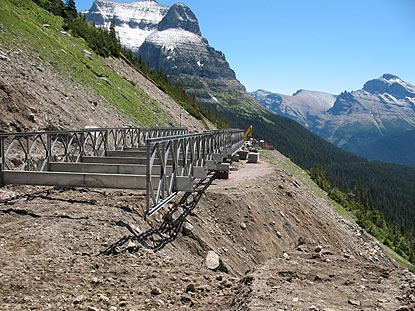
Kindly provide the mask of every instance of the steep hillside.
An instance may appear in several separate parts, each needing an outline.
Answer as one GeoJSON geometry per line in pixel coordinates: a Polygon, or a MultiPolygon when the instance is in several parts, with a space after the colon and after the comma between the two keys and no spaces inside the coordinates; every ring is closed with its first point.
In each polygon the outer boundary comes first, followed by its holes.
{"type": "MultiPolygon", "coordinates": [[[[144,249],[130,253],[137,244],[129,243],[116,254],[108,256],[99,255],[105,248],[128,234],[127,229],[119,225],[121,221],[133,224],[140,230],[148,230],[148,223],[142,219],[145,202],[142,192],[128,191],[18,187],[9,186],[0,189],[0,241],[2,248],[0,255],[0,309],[5,310],[25,310],[30,309],[57,310],[321,310],[412,310],[415,306],[415,275],[397,266],[377,243],[370,238],[351,221],[338,215],[322,193],[303,171],[277,152],[269,152],[258,164],[238,163],[229,180],[216,180],[203,197],[193,215],[188,217],[185,229],[174,242],[155,254],[144,249]],[[219,270],[210,270],[205,263],[209,251],[215,252],[223,263],[219,270]]],[[[156,219],[150,219],[157,226],[156,219]]]]}
{"type": "Polygon", "coordinates": [[[396,162],[404,164],[413,166],[415,157],[415,148],[412,142],[415,141],[415,129],[410,130],[402,131],[388,135],[373,141],[362,147],[360,152],[364,157],[377,160],[391,162],[396,162]]]}
{"type": "Polygon", "coordinates": [[[196,130],[206,129],[201,122],[193,118],[179,105],[165,94],[140,73],[122,61],[114,59],[104,60],[93,52],[82,39],[73,37],[62,29],[62,18],[54,16],[35,5],[32,1],[24,0],[10,2],[6,0],[0,3],[0,22],[4,25],[0,31],[0,104],[0,126],[3,131],[14,131],[66,129],[75,129],[87,126],[100,127],[131,126],[180,125],[196,130]],[[128,77],[121,71],[129,71],[128,77]]]}
{"type": "MultiPolygon", "coordinates": [[[[230,180],[218,180],[210,187],[179,237],[160,252],[154,254],[143,249],[133,252],[137,245],[131,242],[111,256],[101,255],[102,250],[129,234],[122,222],[133,224],[143,231],[161,222],[161,216],[143,221],[145,201],[143,192],[94,189],[9,186],[0,188],[0,310],[268,310],[272,309],[345,310],[355,309],[410,310],[415,307],[415,275],[397,266],[377,243],[351,221],[338,215],[323,193],[311,182],[306,173],[276,151],[262,155],[260,164],[235,163],[230,180]],[[207,251],[213,251],[221,257],[222,265],[217,271],[210,270],[206,264],[207,251]]],[[[199,131],[204,127],[194,119],[150,81],[120,59],[110,58],[104,60],[88,49],[84,41],[62,31],[62,19],[51,15],[28,0],[2,0],[0,4],[0,21],[3,26],[0,31],[0,116],[2,131],[77,128],[84,126],[182,125],[199,131]]],[[[293,121],[271,114],[247,97],[239,96],[245,91],[239,82],[223,78],[200,81],[217,92],[212,107],[234,125],[242,127],[252,123],[259,136],[269,138],[279,148],[306,167],[319,160],[333,167],[339,163],[367,166],[368,162],[360,158],[352,157],[312,134],[293,121]],[[235,89],[224,88],[230,83],[235,89]]],[[[394,191],[397,197],[391,197],[392,201],[401,202],[400,192],[394,191]]],[[[410,189],[402,187],[401,191],[411,199],[410,189]]],[[[397,169],[394,173],[395,178],[407,177],[397,169]]],[[[411,223],[411,213],[406,211],[406,219],[411,223]]],[[[387,179],[400,188],[399,181],[387,179]]]]}

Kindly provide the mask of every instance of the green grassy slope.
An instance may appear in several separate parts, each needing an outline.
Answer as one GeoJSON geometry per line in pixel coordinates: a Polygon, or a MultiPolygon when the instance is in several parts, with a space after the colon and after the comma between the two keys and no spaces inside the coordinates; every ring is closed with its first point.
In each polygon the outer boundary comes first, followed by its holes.
{"type": "Polygon", "coordinates": [[[37,53],[43,61],[50,63],[61,74],[74,81],[88,86],[116,107],[122,109],[125,113],[138,119],[141,125],[146,126],[168,124],[168,117],[162,110],[159,105],[148,96],[136,88],[129,82],[118,75],[112,70],[92,51],[88,47],[83,39],[62,34],[63,19],[54,15],[39,7],[30,0],[1,0],[0,5],[0,21],[4,26],[4,30],[0,32],[0,44],[8,49],[16,50],[20,49],[26,54],[37,53]],[[92,60],[84,56],[84,49],[92,52],[92,60]],[[106,77],[111,83],[110,87],[98,77],[106,77]],[[44,27],[46,23],[50,27],[44,27]]]}

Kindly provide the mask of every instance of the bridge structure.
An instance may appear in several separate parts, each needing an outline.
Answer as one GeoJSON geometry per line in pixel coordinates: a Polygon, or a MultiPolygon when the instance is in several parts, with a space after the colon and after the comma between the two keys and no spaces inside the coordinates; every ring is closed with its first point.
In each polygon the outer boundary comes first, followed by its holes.
{"type": "MultiPolygon", "coordinates": [[[[243,131],[235,129],[207,131],[199,133],[191,134],[184,128],[159,127],[155,128],[128,128],[91,128],[74,131],[53,131],[0,134],[0,186],[9,184],[72,187],[112,188],[146,190],[146,206],[145,215],[150,217],[180,193],[184,194],[181,201],[185,203],[191,194],[199,193],[210,183],[212,174],[222,173],[227,174],[229,170],[228,160],[243,144],[243,131]]],[[[190,213],[188,207],[184,214],[190,213]]]]}

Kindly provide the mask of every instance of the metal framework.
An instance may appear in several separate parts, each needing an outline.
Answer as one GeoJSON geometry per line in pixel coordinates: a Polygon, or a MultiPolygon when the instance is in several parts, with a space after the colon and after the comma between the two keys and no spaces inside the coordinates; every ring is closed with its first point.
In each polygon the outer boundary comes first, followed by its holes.
{"type": "Polygon", "coordinates": [[[199,179],[206,178],[208,171],[220,171],[228,168],[221,163],[227,158],[238,150],[243,145],[243,131],[239,130],[232,129],[228,130],[210,131],[197,134],[192,134],[150,139],[147,140],[147,199],[147,215],[152,215],[175,196],[178,191],[193,192],[193,179],[199,179]],[[152,172],[155,166],[160,167],[160,177],[154,181],[152,172]]]}
{"type": "Polygon", "coordinates": [[[123,250],[121,248],[127,246],[126,252],[136,252],[142,247],[155,251],[161,250],[165,246],[176,238],[186,221],[188,215],[194,210],[205,191],[212,183],[216,176],[217,172],[212,172],[205,178],[199,180],[195,187],[195,191],[192,193],[184,193],[181,199],[170,208],[163,216],[163,221],[158,228],[152,227],[148,230],[140,233],[135,227],[121,221],[116,224],[127,228],[133,235],[125,236],[100,253],[103,255],[107,255],[116,254],[123,250]],[[129,241],[133,242],[137,242],[140,244],[128,244],[129,241]]]}
{"type": "Polygon", "coordinates": [[[200,180],[206,178],[209,171],[225,171],[229,169],[223,162],[239,149],[243,143],[243,131],[235,129],[203,132],[195,134],[188,134],[185,128],[158,127],[160,128],[93,128],[74,131],[37,132],[0,134],[0,185],[11,183],[46,185],[67,185],[80,184],[87,187],[116,187],[147,190],[146,215],[152,215],[181,191],[188,193],[194,192],[194,185],[200,180]],[[116,166],[117,171],[119,166],[129,166],[137,170],[140,165],[145,166],[145,174],[137,173],[113,175],[109,178],[105,173],[94,175],[84,171],[76,175],[75,171],[52,173],[52,168],[57,166],[57,162],[77,168],[82,166],[72,166],[76,163],[91,167],[116,166]],[[109,159],[115,164],[103,164],[100,158],[108,157],[110,154],[128,158],[132,163],[126,164],[118,158],[109,159]],[[118,179],[118,181],[106,183],[106,180],[118,179]]]}
{"type": "Polygon", "coordinates": [[[187,133],[187,129],[183,128],[160,127],[158,128],[92,128],[75,131],[53,131],[20,133],[0,134],[0,152],[1,156],[0,179],[4,170],[41,171],[47,171],[49,162],[80,162],[83,156],[104,156],[107,151],[114,150],[125,150],[131,148],[138,148],[146,145],[146,141],[151,138],[175,135],[182,135],[187,133]]]}

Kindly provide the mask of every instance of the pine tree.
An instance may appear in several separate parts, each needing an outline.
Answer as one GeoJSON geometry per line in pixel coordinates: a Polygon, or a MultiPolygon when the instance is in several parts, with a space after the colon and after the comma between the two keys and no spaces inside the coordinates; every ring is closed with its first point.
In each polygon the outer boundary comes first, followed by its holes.
{"type": "Polygon", "coordinates": [[[66,3],[66,9],[67,15],[74,17],[78,16],[77,15],[77,12],[76,5],[74,0],[67,0],[66,3]]]}

